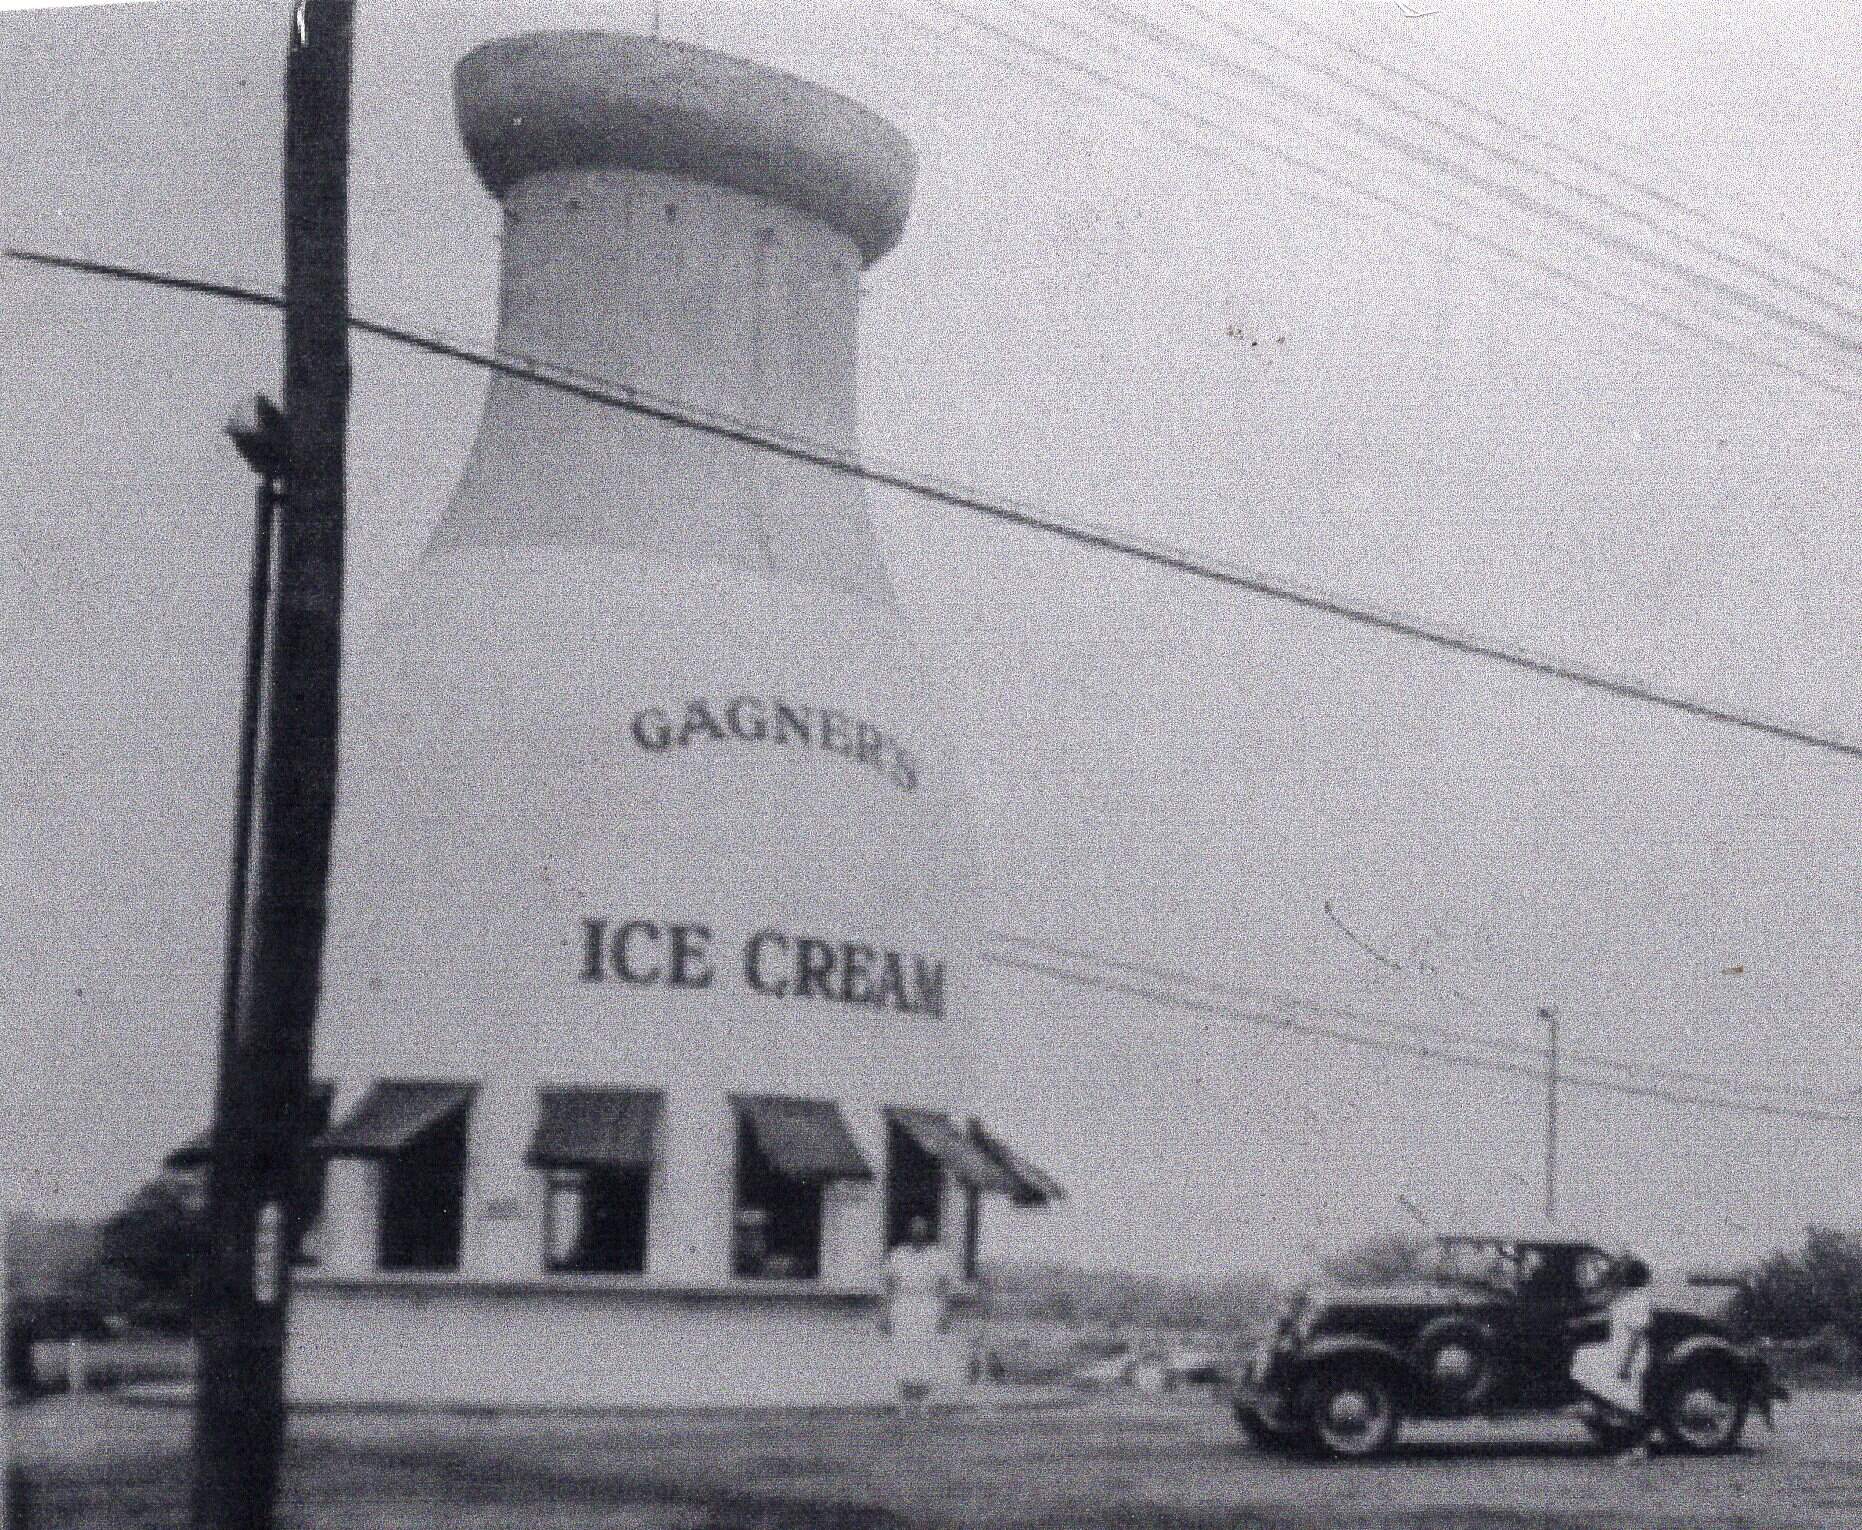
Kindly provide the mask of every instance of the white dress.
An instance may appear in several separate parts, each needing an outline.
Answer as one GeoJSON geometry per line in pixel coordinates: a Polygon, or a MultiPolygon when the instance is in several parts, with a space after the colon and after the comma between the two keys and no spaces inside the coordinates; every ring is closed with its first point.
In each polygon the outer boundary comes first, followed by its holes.
{"type": "Polygon", "coordinates": [[[1622,1293],[1609,1307],[1610,1333],[1604,1341],[1580,1347],[1572,1359],[1571,1376],[1581,1389],[1627,1413],[1639,1415],[1644,1411],[1643,1385],[1648,1363],[1648,1346],[1637,1342],[1646,1335],[1652,1321],[1651,1294],[1646,1286],[1622,1293]],[[1625,1359],[1634,1351],[1634,1360],[1626,1380],[1622,1375],[1625,1359]]]}
{"type": "Polygon", "coordinates": [[[949,1280],[942,1254],[936,1246],[918,1248],[902,1243],[886,1258],[890,1297],[888,1312],[899,1381],[903,1384],[929,1385],[937,1378],[941,1339],[939,1329],[944,1316],[949,1280]]]}

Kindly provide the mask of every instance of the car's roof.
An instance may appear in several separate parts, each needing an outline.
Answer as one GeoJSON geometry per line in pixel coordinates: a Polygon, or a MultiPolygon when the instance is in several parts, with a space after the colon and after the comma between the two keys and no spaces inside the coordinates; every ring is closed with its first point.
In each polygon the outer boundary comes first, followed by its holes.
{"type": "Polygon", "coordinates": [[[1495,1231],[1472,1231],[1456,1229],[1435,1234],[1436,1241],[1444,1243],[1522,1243],[1546,1246],[1585,1247],[1608,1251],[1620,1246],[1616,1241],[1569,1229],[1543,1229],[1495,1231]]]}

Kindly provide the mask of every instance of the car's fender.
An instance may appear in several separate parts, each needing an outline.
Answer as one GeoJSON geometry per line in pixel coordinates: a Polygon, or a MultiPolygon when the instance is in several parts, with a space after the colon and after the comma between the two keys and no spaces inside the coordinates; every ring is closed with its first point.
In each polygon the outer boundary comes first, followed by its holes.
{"type": "Polygon", "coordinates": [[[1704,1357],[1722,1361],[1749,1383],[1751,1401],[1762,1406],[1768,1401],[1768,1372],[1764,1364],[1724,1337],[1712,1334],[1694,1334],[1658,1354],[1651,1369],[1650,1381],[1655,1384],[1704,1357]]]}
{"type": "Polygon", "coordinates": [[[1750,1374],[1753,1368],[1750,1359],[1739,1347],[1723,1337],[1712,1334],[1695,1334],[1662,1351],[1657,1357],[1653,1368],[1656,1375],[1670,1373],[1706,1355],[1723,1359],[1743,1374],[1750,1374]]]}
{"type": "Polygon", "coordinates": [[[1391,1372],[1399,1381],[1407,1394],[1414,1390],[1416,1380],[1413,1366],[1400,1351],[1383,1341],[1360,1336],[1339,1335],[1313,1340],[1293,1358],[1293,1378],[1296,1385],[1330,1365],[1350,1362],[1376,1365],[1391,1372]]]}

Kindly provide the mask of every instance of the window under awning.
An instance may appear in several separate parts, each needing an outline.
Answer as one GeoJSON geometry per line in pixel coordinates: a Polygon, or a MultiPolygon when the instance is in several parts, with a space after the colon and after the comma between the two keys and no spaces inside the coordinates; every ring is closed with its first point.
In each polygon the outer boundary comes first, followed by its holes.
{"type": "MultiPolygon", "coordinates": [[[[211,1160],[212,1131],[211,1126],[187,1139],[163,1158],[164,1169],[192,1169],[205,1167],[211,1160]]],[[[310,1088],[310,1137],[315,1138],[327,1129],[333,1109],[337,1085],[327,1080],[315,1080],[310,1088]]]]}
{"type": "Polygon", "coordinates": [[[595,1168],[637,1168],[650,1166],[656,1159],[657,1138],[664,1097],[662,1091],[607,1088],[562,1087],[540,1089],[537,1125],[526,1160],[536,1167],[595,1168]]]}
{"type": "Polygon", "coordinates": [[[916,1108],[887,1107],[884,1114],[958,1179],[980,1191],[1015,1196],[1021,1188],[1021,1182],[962,1133],[944,1112],[916,1108]]]}
{"type": "Polygon", "coordinates": [[[848,1130],[837,1106],[833,1102],[778,1096],[732,1096],[740,1121],[750,1130],[760,1148],[780,1172],[801,1179],[871,1179],[875,1177],[848,1130]]]}
{"type": "Polygon", "coordinates": [[[470,1107],[477,1088],[475,1083],[445,1080],[377,1080],[356,1107],[344,1120],[318,1140],[318,1147],[331,1156],[365,1157],[394,1155],[411,1147],[426,1133],[451,1121],[470,1107]]]}
{"type": "Polygon", "coordinates": [[[976,1122],[970,1122],[970,1139],[1014,1184],[1008,1193],[1014,1204],[1021,1206],[1041,1206],[1066,1199],[1067,1192],[1060,1183],[976,1122]]]}

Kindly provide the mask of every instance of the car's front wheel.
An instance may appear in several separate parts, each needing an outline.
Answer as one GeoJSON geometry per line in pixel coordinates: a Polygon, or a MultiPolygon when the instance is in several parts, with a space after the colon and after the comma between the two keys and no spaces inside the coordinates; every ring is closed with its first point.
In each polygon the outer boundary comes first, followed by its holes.
{"type": "Polygon", "coordinates": [[[1314,1444],[1325,1454],[1338,1459],[1361,1460],[1381,1454],[1393,1445],[1401,1420],[1395,1388],[1388,1377],[1372,1366],[1362,1365],[1332,1367],[1311,1382],[1303,1393],[1302,1411],[1314,1444]]]}
{"type": "Polygon", "coordinates": [[[1234,1410],[1238,1427],[1251,1444],[1260,1449],[1287,1449],[1299,1443],[1301,1433],[1298,1427],[1271,1421],[1252,1405],[1238,1402],[1234,1410]]]}
{"type": "Polygon", "coordinates": [[[1749,1386],[1733,1365],[1717,1357],[1704,1357],[1688,1362],[1664,1380],[1652,1401],[1655,1418],[1665,1438],[1676,1448],[1694,1454],[1721,1453],[1737,1447],[1750,1405],[1749,1386]]]}
{"type": "Polygon", "coordinates": [[[1639,1437],[1639,1430],[1627,1423],[1598,1410],[1585,1413],[1582,1417],[1582,1422],[1594,1441],[1603,1449],[1614,1452],[1624,1450],[1635,1444],[1639,1437]]]}

